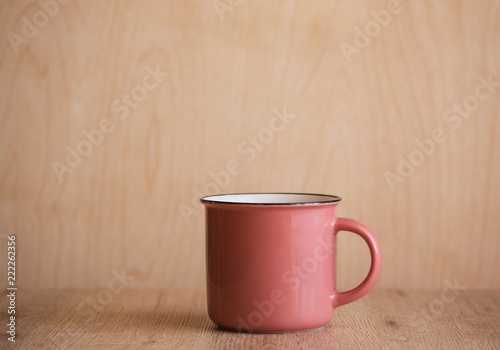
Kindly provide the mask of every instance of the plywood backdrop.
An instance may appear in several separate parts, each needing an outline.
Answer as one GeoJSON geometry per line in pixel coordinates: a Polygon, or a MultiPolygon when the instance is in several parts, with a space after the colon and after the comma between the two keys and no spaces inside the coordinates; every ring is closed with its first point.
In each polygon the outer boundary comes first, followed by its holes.
{"type": "MultiPolygon", "coordinates": [[[[204,216],[197,202],[200,193],[271,191],[316,192],[343,196],[338,214],[363,220],[379,234],[385,258],[378,288],[445,288],[448,282],[471,288],[500,289],[500,279],[500,2],[496,1],[371,1],[131,1],[5,1],[0,1],[0,116],[1,120],[0,215],[0,260],[5,267],[6,234],[17,234],[18,287],[105,287],[119,272],[130,276],[130,287],[204,287],[204,216]],[[239,172],[226,178],[219,173],[237,162],[239,172]],[[213,174],[219,174],[219,184],[214,185],[213,174]]],[[[361,240],[344,232],[339,239],[339,287],[354,287],[368,270],[368,251],[361,240]]],[[[0,285],[6,285],[5,268],[1,268],[0,285]]]]}

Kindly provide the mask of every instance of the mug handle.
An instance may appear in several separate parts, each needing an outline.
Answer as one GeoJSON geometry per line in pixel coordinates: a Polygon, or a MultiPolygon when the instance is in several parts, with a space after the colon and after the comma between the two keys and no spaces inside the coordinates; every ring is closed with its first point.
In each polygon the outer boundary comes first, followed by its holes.
{"type": "Polygon", "coordinates": [[[334,231],[335,237],[339,231],[350,231],[362,237],[368,245],[371,256],[371,266],[368,274],[361,284],[352,290],[340,292],[335,291],[332,302],[334,307],[338,307],[354,301],[366,295],[374,286],[380,274],[381,270],[382,258],[380,244],[374,232],[366,225],[356,220],[348,218],[336,218],[334,225],[334,231]]]}

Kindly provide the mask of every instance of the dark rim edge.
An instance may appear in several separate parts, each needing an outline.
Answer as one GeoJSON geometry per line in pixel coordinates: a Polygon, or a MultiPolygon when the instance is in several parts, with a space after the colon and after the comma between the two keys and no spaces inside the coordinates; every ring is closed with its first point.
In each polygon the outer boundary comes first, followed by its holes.
{"type": "Polygon", "coordinates": [[[232,193],[218,194],[201,197],[200,200],[203,203],[223,204],[240,205],[244,205],[267,206],[275,206],[298,205],[307,205],[336,203],[341,201],[343,199],[340,197],[335,195],[331,195],[314,193],[304,193],[282,192],[256,192],[252,193],[232,193]],[[213,200],[209,200],[205,198],[211,197],[215,197],[231,195],[257,195],[260,194],[267,194],[274,195],[272,194],[299,195],[311,195],[315,196],[335,198],[335,199],[325,201],[317,202],[301,202],[279,203],[254,203],[232,202],[225,202],[213,200]]]}

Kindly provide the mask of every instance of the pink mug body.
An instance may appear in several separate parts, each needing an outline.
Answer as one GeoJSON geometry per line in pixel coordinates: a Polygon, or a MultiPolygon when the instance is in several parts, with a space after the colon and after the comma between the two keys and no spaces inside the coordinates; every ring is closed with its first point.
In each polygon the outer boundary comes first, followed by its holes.
{"type": "Polygon", "coordinates": [[[351,219],[338,218],[336,212],[340,197],[327,195],[280,193],[259,193],[255,194],[237,194],[208,196],[201,199],[206,207],[206,241],[208,314],[214,323],[226,329],[245,332],[272,333],[304,331],[321,328],[331,321],[336,307],[354,301],[367,293],[374,285],[380,272],[381,264],[380,246],[374,233],[365,225],[351,219]],[[336,287],[336,233],[342,230],[349,230],[362,236],[368,244],[372,257],[370,272],[360,286],[348,292],[337,292],[336,287]]]}

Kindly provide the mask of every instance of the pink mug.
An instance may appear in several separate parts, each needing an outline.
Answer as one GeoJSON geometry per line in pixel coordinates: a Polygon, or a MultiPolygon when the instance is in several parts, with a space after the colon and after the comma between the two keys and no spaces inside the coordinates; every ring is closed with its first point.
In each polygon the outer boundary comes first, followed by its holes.
{"type": "Polygon", "coordinates": [[[251,193],[245,194],[229,194],[208,196],[201,199],[206,208],[206,242],[208,315],[215,324],[226,329],[245,332],[268,333],[295,332],[322,328],[332,320],[335,308],[359,299],[373,289],[381,270],[381,254],[379,241],[372,230],[362,223],[352,219],[337,217],[336,212],[340,197],[330,195],[283,193],[251,193]],[[340,231],[350,231],[361,236],[367,242],[371,255],[371,265],[368,275],[359,286],[349,291],[340,292],[336,290],[336,234],[340,231]]]}

